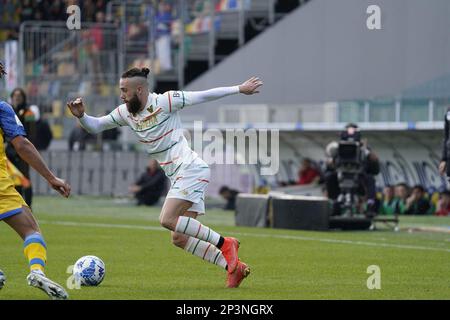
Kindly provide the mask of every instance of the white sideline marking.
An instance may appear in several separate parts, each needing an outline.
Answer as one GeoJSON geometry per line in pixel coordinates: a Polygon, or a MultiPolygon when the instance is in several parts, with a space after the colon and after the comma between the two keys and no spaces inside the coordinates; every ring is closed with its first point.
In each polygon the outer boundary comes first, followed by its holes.
{"type": "MultiPolygon", "coordinates": [[[[450,249],[421,246],[408,245],[384,243],[346,240],[334,239],[318,238],[301,236],[287,235],[272,234],[256,233],[252,233],[230,232],[230,234],[238,236],[256,237],[265,238],[274,238],[307,241],[314,241],[330,243],[347,244],[367,246],[406,249],[417,250],[450,252],[450,249]]],[[[76,226],[108,228],[135,229],[157,231],[168,231],[161,227],[120,224],[90,223],[63,221],[54,221],[40,220],[39,224],[50,224],[68,226],[76,226]]]]}

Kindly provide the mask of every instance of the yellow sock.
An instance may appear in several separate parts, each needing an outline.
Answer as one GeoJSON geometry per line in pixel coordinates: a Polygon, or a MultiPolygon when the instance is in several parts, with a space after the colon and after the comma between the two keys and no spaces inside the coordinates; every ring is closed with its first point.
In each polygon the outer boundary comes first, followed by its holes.
{"type": "Polygon", "coordinates": [[[40,233],[34,233],[29,235],[25,238],[24,245],[24,253],[29,262],[29,266],[31,271],[36,270],[44,271],[47,258],[47,251],[45,241],[40,233]]]}

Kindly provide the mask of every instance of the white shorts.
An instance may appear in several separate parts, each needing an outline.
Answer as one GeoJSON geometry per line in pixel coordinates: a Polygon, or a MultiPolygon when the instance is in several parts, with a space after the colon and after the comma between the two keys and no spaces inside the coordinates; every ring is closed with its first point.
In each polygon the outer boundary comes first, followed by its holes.
{"type": "Polygon", "coordinates": [[[187,210],[190,211],[196,212],[200,215],[205,214],[205,196],[210,177],[210,170],[207,164],[201,158],[196,158],[192,163],[178,172],[171,180],[171,187],[166,197],[167,198],[174,198],[186,200],[193,202],[193,205],[187,210]]]}

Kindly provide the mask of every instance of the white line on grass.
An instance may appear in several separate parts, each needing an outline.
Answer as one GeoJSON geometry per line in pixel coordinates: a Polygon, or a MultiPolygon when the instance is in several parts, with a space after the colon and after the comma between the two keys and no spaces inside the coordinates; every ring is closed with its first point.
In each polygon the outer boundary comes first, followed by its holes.
{"type": "MultiPolygon", "coordinates": [[[[346,244],[379,247],[406,249],[417,250],[450,252],[450,249],[421,246],[395,244],[359,241],[332,239],[320,238],[300,236],[275,234],[253,233],[231,232],[229,233],[238,236],[242,236],[266,238],[272,238],[296,240],[307,241],[314,241],[330,243],[346,244]]],[[[133,229],[157,231],[168,231],[161,227],[118,224],[92,223],[65,221],[54,221],[40,220],[39,224],[50,224],[68,226],[81,227],[79,226],[88,227],[113,228],[128,229],[133,229]]]]}

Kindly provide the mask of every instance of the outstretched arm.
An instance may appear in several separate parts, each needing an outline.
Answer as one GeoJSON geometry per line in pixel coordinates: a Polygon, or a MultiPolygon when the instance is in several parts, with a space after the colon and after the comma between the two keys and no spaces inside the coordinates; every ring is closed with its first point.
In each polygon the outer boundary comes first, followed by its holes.
{"type": "Polygon", "coordinates": [[[169,112],[178,111],[176,110],[182,109],[186,106],[194,105],[219,99],[231,95],[240,93],[248,95],[259,93],[258,89],[263,83],[258,77],[253,77],[239,85],[228,87],[220,87],[203,91],[170,91],[162,95],[164,100],[161,101],[163,106],[167,107],[169,112]]]}
{"type": "Polygon", "coordinates": [[[110,129],[120,126],[119,125],[113,121],[112,120],[110,115],[106,116],[99,117],[95,117],[84,114],[79,120],[82,127],[87,131],[92,134],[94,134],[110,129]]]}
{"type": "Polygon", "coordinates": [[[49,169],[42,158],[39,153],[33,145],[28,139],[20,135],[15,137],[11,141],[11,143],[21,158],[37,171],[40,175],[46,179],[52,188],[59,192],[62,196],[67,197],[70,195],[70,186],[66,182],[61,179],[57,178],[49,169]]]}
{"type": "Polygon", "coordinates": [[[202,103],[219,99],[229,95],[239,94],[239,86],[232,86],[230,87],[220,87],[207,90],[203,91],[183,91],[182,93],[185,97],[185,104],[186,106],[199,104],[202,103]]]}
{"type": "Polygon", "coordinates": [[[119,121],[118,117],[113,115],[114,111],[107,116],[97,117],[90,116],[86,114],[83,102],[81,98],[77,98],[77,99],[66,104],[73,115],[79,119],[81,125],[84,129],[90,133],[94,134],[110,129],[123,125],[118,122],[119,121]]]}
{"type": "Polygon", "coordinates": [[[230,95],[240,93],[248,95],[259,93],[258,89],[263,83],[260,79],[256,77],[252,77],[240,85],[228,87],[221,87],[204,91],[198,91],[194,92],[190,91],[184,92],[188,97],[186,105],[193,105],[206,102],[211,101],[230,95]]]}

